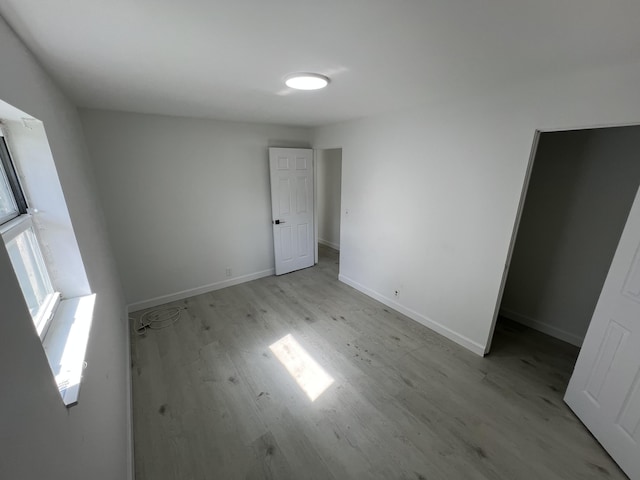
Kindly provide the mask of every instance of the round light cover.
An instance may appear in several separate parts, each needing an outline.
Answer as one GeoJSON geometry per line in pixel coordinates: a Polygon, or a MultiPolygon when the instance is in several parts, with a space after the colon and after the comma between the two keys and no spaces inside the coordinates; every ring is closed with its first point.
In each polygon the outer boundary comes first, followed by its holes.
{"type": "Polygon", "coordinates": [[[285,83],[290,88],[301,90],[314,90],[321,89],[327,86],[329,82],[329,78],[323,75],[314,73],[297,73],[286,76],[285,83]]]}

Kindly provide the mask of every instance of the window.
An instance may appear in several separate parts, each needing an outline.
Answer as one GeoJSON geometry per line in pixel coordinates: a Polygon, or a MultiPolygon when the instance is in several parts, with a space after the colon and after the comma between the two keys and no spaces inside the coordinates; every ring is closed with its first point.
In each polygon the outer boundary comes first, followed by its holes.
{"type": "Polygon", "coordinates": [[[37,331],[42,339],[46,333],[47,328],[61,296],[54,289],[46,268],[37,238],[32,217],[27,211],[27,204],[13,163],[4,138],[0,136],[0,233],[4,242],[37,331]]]}
{"type": "Polygon", "coordinates": [[[85,359],[96,296],[91,290],[77,242],[43,122],[0,100],[0,249],[4,244],[15,273],[15,279],[10,279],[20,287],[35,327],[33,333],[39,336],[54,379],[65,407],[71,407],[78,403],[80,387],[87,366],[85,359]],[[40,213],[34,207],[43,207],[40,213]]]}
{"type": "Polygon", "coordinates": [[[0,225],[22,214],[26,214],[27,209],[26,201],[18,180],[17,174],[4,139],[4,137],[0,137],[0,225]]]}

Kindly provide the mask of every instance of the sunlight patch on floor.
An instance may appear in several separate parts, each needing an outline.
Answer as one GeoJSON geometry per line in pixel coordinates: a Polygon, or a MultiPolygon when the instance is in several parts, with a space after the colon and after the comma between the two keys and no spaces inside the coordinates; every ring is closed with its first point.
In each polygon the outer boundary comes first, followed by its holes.
{"type": "Polygon", "coordinates": [[[313,402],[335,381],[311,356],[295,339],[290,333],[273,344],[269,347],[274,354],[285,367],[289,373],[296,381],[300,387],[307,395],[313,402]]]}

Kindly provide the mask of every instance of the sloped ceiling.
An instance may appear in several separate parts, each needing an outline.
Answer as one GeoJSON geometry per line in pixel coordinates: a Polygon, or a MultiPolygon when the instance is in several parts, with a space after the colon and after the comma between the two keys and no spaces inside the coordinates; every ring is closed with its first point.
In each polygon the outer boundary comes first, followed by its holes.
{"type": "Polygon", "coordinates": [[[305,0],[112,0],[108,2],[93,0],[0,0],[0,13],[78,106],[150,113],[311,126],[321,125],[498,88],[534,77],[640,59],[640,1],[540,0],[533,1],[493,0],[324,0],[316,2],[305,0]],[[332,84],[321,92],[293,92],[283,85],[283,76],[296,71],[313,71],[331,76],[332,84]]]}

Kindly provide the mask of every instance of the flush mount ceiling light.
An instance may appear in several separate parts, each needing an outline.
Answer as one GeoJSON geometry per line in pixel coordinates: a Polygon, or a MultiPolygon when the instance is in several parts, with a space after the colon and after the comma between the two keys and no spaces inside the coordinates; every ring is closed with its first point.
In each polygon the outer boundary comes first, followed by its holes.
{"type": "Polygon", "coordinates": [[[288,87],[299,90],[316,90],[321,89],[327,86],[329,82],[329,78],[323,75],[314,73],[308,73],[296,73],[288,75],[285,79],[285,83],[288,87]]]}

